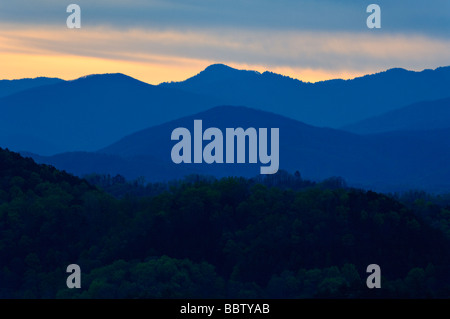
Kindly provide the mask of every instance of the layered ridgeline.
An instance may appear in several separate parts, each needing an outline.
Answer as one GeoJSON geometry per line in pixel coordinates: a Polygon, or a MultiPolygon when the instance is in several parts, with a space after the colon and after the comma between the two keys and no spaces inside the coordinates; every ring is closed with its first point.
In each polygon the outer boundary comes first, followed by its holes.
{"type": "Polygon", "coordinates": [[[257,109],[273,112],[316,126],[324,126],[336,128],[367,118],[381,114],[416,102],[450,97],[450,67],[444,67],[416,72],[398,68],[349,80],[336,79],[314,83],[307,83],[271,72],[260,73],[253,71],[237,70],[221,64],[216,64],[209,67],[195,76],[182,82],[161,84],[161,86],[180,89],[184,91],[216,97],[220,99],[223,104],[230,105],[243,105],[257,109]]]}
{"type": "Polygon", "coordinates": [[[396,69],[349,80],[333,80],[316,83],[307,83],[270,72],[259,73],[254,71],[237,70],[223,65],[213,65],[184,82],[150,85],[121,74],[109,74],[89,76],[72,81],[65,81],[44,85],[25,85],[20,81],[7,83],[11,88],[3,89],[0,81],[0,145],[19,151],[27,151],[43,155],[48,155],[68,151],[92,151],[104,147],[133,132],[221,105],[241,105],[286,116],[311,125],[337,128],[414,103],[450,97],[450,68],[446,67],[418,72],[396,69]]]}
{"type": "Polygon", "coordinates": [[[393,131],[416,131],[420,134],[420,131],[433,131],[450,128],[450,98],[440,99],[439,100],[418,102],[408,106],[357,122],[343,127],[342,129],[357,133],[364,134],[379,133],[393,131]]]}
{"type": "MultiPolygon", "coordinates": [[[[210,127],[216,127],[225,133],[226,128],[274,128],[279,128],[279,168],[293,173],[298,170],[305,177],[311,179],[323,179],[333,176],[343,176],[350,185],[367,187],[384,191],[408,190],[417,188],[435,192],[450,192],[450,150],[449,129],[425,132],[405,131],[363,136],[329,128],[319,128],[275,114],[242,107],[222,106],[134,133],[94,153],[78,152],[64,153],[49,157],[30,155],[39,162],[47,163],[81,176],[92,173],[119,174],[131,179],[143,176],[148,181],[165,181],[191,174],[204,174],[218,177],[231,176],[239,176],[252,177],[260,174],[261,163],[249,164],[248,153],[246,155],[246,163],[200,164],[174,164],[170,154],[177,141],[171,141],[172,132],[179,127],[187,128],[192,134],[191,154],[194,154],[194,120],[202,119],[203,131],[210,127]]],[[[210,141],[206,140],[202,142],[202,150],[210,141]]]]}
{"type": "Polygon", "coordinates": [[[0,98],[33,88],[59,83],[64,81],[57,78],[51,78],[39,77],[37,78],[33,78],[14,80],[0,80],[0,98]]]}
{"type": "MultiPolygon", "coordinates": [[[[377,193],[339,187],[339,183],[315,184],[304,180],[298,174],[291,176],[284,174],[270,175],[258,182],[241,178],[207,179],[200,177],[167,185],[159,194],[145,197],[127,196],[118,200],[82,180],[48,166],[37,164],[14,153],[0,149],[0,298],[52,298],[57,297],[108,298],[294,298],[334,297],[341,298],[376,297],[399,298],[435,297],[448,298],[450,289],[448,266],[450,259],[449,210],[418,198],[410,198],[416,205],[409,208],[394,199],[377,193]],[[81,289],[67,289],[66,284],[66,266],[74,263],[82,267],[81,289]],[[382,289],[366,288],[367,264],[380,264],[382,273],[382,289]]],[[[115,178],[116,183],[124,185],[124,178],[115,178]]]]}
{"type": "Polygon", "coordinates": [[[54,84],[37,87],[19,92],[0,99],[0,145],[15,150],[28,151],[40,154],[52,154],[65,151],[93,151],[115,141],[132,132],[172,119],[174,115],[187,115],[214,105],[214,99],[174,89],[159,87],[147,84],[122,74],[105,74],[88,76],[72,81],[65,81],[54,84]]]}

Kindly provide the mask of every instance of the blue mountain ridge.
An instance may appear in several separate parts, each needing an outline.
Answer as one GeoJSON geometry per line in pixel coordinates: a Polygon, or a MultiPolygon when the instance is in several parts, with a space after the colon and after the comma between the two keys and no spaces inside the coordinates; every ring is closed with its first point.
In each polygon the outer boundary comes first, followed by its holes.
{"type": "Polygon", "coordinates": [[[29,89],[0,99],[0,110],[2,114],[0,118],[0,141],[4,147],[19,151],[29,151],[43,155],[66,151],[92,151],[110,143],[134,131],[172,119],[174,114],[186,115],[193,111],[200,110],[214,103],[211,99],[174,89],[157,87],[137,80],[122,74],[90,75],[76,80],[29,89]],[[38,145],[30,145],[21,143],[27,139],[40,140],[42,144],[55,146],[43,149],[38,145]]]}
{"type": "Polygon", "coordinates": [[[38,77],[36,78],[31,78],[11,80],[0,80],[0,98],[3,97],[36,87],[54,84],[65,81],[57,78],[38,77]]]}
{"type": "Polygon", "coordinates": [[[316,127],[275,114],[245,107],[221,106],[136,132],[94,153],[65,153],[50,157],[33,156],[38,162],[50,164],[81,176],[90,173],[98,173],[121,174],[128,178],[145,177],[147,181],[158,181],[180,178],[188,174],[201,174],[217,176],[239,176],[252,177],[258,175],[261,164],[174,164],[170,158],[171,148],[177,142],[170,139],[171,133],[176,127],[185,127],[193,131],[193,120],[202,119],[204,130],[209,127],[216,127],[224,131],[228,127],[280,128],[280,168],[289,172],[300,171],[303,177],[311,179],[323,179],[333,176],[343,176],[351,185],[383,191],[396,191],[414,188],[437,192],[450,191],[450,151],[448,139],[450,129],[416,132],[393,132],[363,136],[334,129],[316,127]]]}
{"type": "Polygon", "coordinates": [[[339,127],[391,111],[412,103],[448,97],[450,84],[450,66],[418,72],[394,69],[350,80],[333,80],[315,83],[307,83],[274,73],[238,70],[222,65],[211,65],[197,75],[182,82],[164,83],[156,86],[147,84],[122,74],[112,74],[92,75],[75,80],[34,87],[0,98],[0,145],[16,151],[27,151],[43,155],[72,151],[94,151],[134,132],[220,105],[242,105],[279,114],[316,126],[339,127]]]}
{"type": "Polygon", "coordinates": [[[390,131],[417,130],[425,130],[450,128],[450,98],[431,101],[424,101],[412,104],[396,110],[388,112],[378,116],[369,118],[350,125],[342,127],[343,130],[363,134],[378,133],[390,131]]]}
{"type": "Polygon", "coordinates": [[[163,83],[159,86],[178,88],[185,91],[212,96],[221,99],[222,104],[231,105],[242,105],[267,111],[274,111],[282,115],[313,125],[337,128],[417,102],[450,97],[450,67],[441,67],[434,70],[425,70],[418,72],[397,68],[348,80],[331,80],[314,83],[308,83],[270,72],[261,73],[253,71],[237,70],[222,64],[217,64],[210,66],[195,76],[182,82],[163,83]]]}

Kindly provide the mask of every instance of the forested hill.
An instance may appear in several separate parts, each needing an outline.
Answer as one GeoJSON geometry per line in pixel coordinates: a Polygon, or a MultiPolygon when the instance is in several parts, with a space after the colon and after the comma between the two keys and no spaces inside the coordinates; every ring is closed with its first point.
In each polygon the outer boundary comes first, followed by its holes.
{"type": "Polygon", "coordinates": [[[450,257],[449,241],[450,209],[431,204],[408,207],[385,195],[342,187],[332,183],[308,183],[298,175],[286,179],[287,186],[283,186],[283,179],[273,178],[271,188],[267,182],[240,178],[209,179],[197,177],[173,183],[152,195],[114,197],[82,180],[45,165],[39,165],[14,153],[0,149],[0,298],[14,298],[218,298],[381,297],[450,297],[450,278],[447,274],[450,257]],[[80,265],[82,273],[82,289],[67,289],[66,284],[66,266],[74,263],[80,265]],[[369,290],[366,286],[366,266],[374,263],[380,265],[382,273],[382,288],[369,290]]]}

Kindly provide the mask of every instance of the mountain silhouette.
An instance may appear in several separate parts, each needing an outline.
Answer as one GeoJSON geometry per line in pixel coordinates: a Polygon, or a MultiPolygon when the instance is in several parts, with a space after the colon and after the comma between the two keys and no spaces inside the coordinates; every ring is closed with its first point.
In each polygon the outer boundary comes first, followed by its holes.
{"type": "Polygon", "coordinates": [[[37,77],[39,78],[28,79],[8,80],[0,80],[0,98],[32,88],[47,85],[58,83],[63,81],[63,80],[56,78],[37,77]]]}
{"type": "Polygon", "coordinates": [[[93,151],[137,130],[170,120],[175,116],[186,115],[205,108],[213,104],[210,99],[192,93],[150,85],[122,74],[104,74],[87,76],[71,81],[67,81],[55,84],[32,88],[0,99],[0,110],[2,114],[0,118],[0,141],[8,140],[1,146],[16,150],[23,150],[45,155],[65,151],[93,151]],[[37,145],[29,147],[21,142],[28,139],[38,140],[47,146],[43,149],[37,145]]]}
{"type": "Polygon", "coordinates": [[[280,169],[292,172],[299,171],[307,179],[323,179],[333,176],[342,176],[352,185],[387,191],[393,191],[417,188],[437,192],[450,190],[450,171],[448,164],[450,157],[449,130],[422,132],[393,132],[363,136],[333,129],[316,127],[278,115],[245,107],[222,106],[146,129],[130,135],[95,153],[67,153],[49,157],[33,157],[39,162],[54,165],[58,168],[81,175],[97,172],[123,175],[128,178],[145,177],[147,181],[168,180],[178,178],[188,174],[201,174],[217,176],[239,176],[252,177],[258,175],[261,163],[253,164],[175,164],[170,160],[171,149],[176,142],[171,140],[171,132],[178,127],[186,127],[193,133],[193,120],[202,119],[203,130],[209,127],[216,127],[225,132],[225,128],[271,128],[276,127],[280,128],[280,169]]]}
{"type": "Polygon", "coordinates": [[[332,80],[314,83],[308,83],[270,72],[261,72],[237,70],[220,64],[210,66],[196,76],[181,82],[164,83],[159,86],[176,88],[186,91],[218,98],[223,104],[232,105],[242,105],[267,111],[273,111],[279,114],[316,126],[325,126],[337,128],[351,123],[387,112],[415,102],[449,97],[450,77],[450,67],[445,67],[417,72],[397,68],[374,74],[356,78],[351,80],[332,80]]]}
{"type": "Polygon", "coordinates": [[[391,131],[416,130],[437,130],[446,128],[450,128],[450,98],[440,99],[441,100],[419,102],[381,115],[360,121],[351,125],[344,126],[343,129],[353,132],[365,134],[370,133],[377,133],[391,131]]]}
{"type": "Polygon", "coordinates": [[[48,155],[71,151],[94,151],[134,132],[220,105],[243,105],[264,111],[273,112],[315,126],[339,127],[388,112],[416,102],[448,97],[450,84],[450,67],[418,72],[395,69],[350,80],[333,80],[315,83],[307,83],[274,73],[239,70],[221,64],[210,66],[195,76],[183,82],[150,85],[122,74],[107,74],[86,76],[72,81],[37,79],[33,80],[36,86],[10,94],[0,98],[0,145],[16,151],[27,151],[42,155],[48,155]],[[36,85],[49,82],[57,81],[53,84],[36,85]]]}

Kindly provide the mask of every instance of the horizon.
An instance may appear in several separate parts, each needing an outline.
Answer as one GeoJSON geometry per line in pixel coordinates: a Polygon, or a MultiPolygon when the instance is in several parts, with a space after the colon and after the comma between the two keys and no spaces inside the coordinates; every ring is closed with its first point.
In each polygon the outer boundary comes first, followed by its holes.
{"type": "Polygon", "coordinates": [[[450,1],[437,0],[432,3],[422,0],[412,0],[406,5],[386,0],[376,1],[381,8],[381,28],[370,29],[366,22],[370,14],[366,10],[367,5],[356,1],[336,2],[326,0],[320,3],[306,0],[293,2],[284,0],[275,4],[267,0],[212,2],[203,0],[188,2],[178,0],[145,2],[134,0],[124,3],[118,0],[76,1],[80,8],[80,28],[70,28],[67,22],[71,15],[66,3],[48,0],[30,6],[23,0],[0,4],[0,60],[1,78],[10,80],[43,76],[68,80],[79,78],[87,74],[122,73],[153,85],[171,81],[183,81],[214,63],[222,63],[237,69],[254,70],[261,72],[266,70],[311,83],[334,79],[350,79],[396,67],[417,71],[450,64],[450,1]]]}
{"type": "Polygon", "coordinates": [[[218,317],[267,314],[277,318],[304,311],[298,300],[450,298],[450,164],[450,0],[369,1],[347,0],[81,0],[0,1],[0,279],[0,299],[153,299],[147,313],[164,314],[170,318],[187,315],[218,317]]]}
{"type": "Polygon", "coordinates": [[[120,74],[125,76],[130,77],[138,81],[148,84],[157,86],[163,84],[168,83],[179,82],[183,82],[198,75],[204,71],[208,68],[215,65],[222,65],[233,69],[237,71],[247,71],[252,72],[256,71],[261,75],[266,72],[273,73],[279,75],[288,77],[293,80],[297,80],[304,83],[310,83],[312,84],[336,80],[352,80],[364,77],[378,74],[386,72],[392,70],[400,69],[405,71],[410,72],[420,73],[424,71],[434,71],[441,68],[445,68],[450,67],[450,64],[446,65],[438,66],[434,68],[428,68],[416,70],[412,69],[407,69],[400,67],[393,67],[385,69],[371,73],[367,73],[348,78],[331,78],[317,81],[313,82],[309,81],[299,78],[295,78],[286,74],[279,73],[268,69],[262,71],[250,69],[242,69],[236,68],[224,63],[212,63],[194,74],[192,74],[185,78],[178,81],[172,80],[165,81],[157,83],[151,83],[144,80],[125,73],[117,72],[94,73],[82,75],[78,77],[74,78],[69,78],[55,77],[42,75],[34,77],[16,78],[10,79],[4,78],[0,79],[0,81],[32,80],[42,78],[53,79],[57,79],[62,80],[67,82],[79,80],[87,77],[99,75],[109,75],[120,74]]]}

